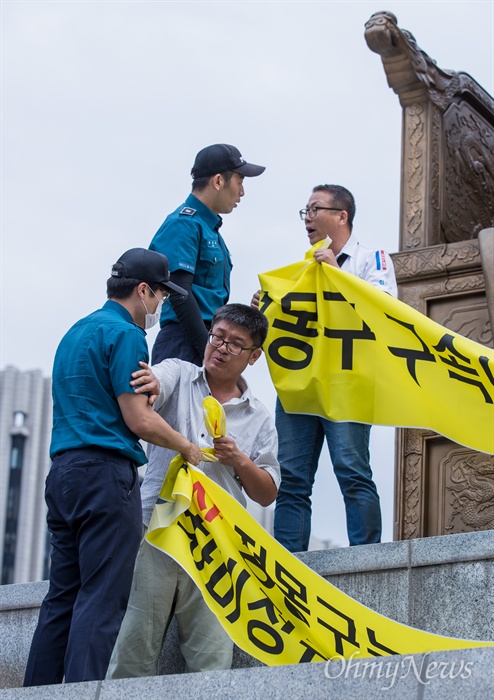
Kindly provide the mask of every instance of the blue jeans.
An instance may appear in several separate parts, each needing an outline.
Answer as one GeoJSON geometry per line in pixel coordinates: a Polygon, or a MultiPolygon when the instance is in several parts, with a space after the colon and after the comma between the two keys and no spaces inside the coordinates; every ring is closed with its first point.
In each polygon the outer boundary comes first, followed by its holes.
{"type": "Polygon", "coordinates": [[[311,495],[323,442],[326,437],[335,475],[338,481],[345,503],[348,539],[351,546],[380,542],[381,534],[381,516],[379,496],[373,480],[369,459],[370,425],[350,422],[334,422],[317,416],[285,413],[278,398],[276,408],[276,425],[279,437],[279,458],[282,479],[276,502],[274,525],[274,537],[291,552],[304,551],[308,549],[311,528],[311,495]]]}

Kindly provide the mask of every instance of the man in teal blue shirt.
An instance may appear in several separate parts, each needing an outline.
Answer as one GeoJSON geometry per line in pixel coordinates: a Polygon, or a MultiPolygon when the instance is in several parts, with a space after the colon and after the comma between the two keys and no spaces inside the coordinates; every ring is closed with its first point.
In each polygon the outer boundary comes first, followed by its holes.
{"type": "Polygon", "coordinates": [[[53,427],[50,454],[53,461],[46,482],[47,521],[51,536],[50,589],[41,606],[38,625],[34,635],[24,681],[25,686],[103,679],[128,601],[135,558],[142,534],[141,504],[137,468],[147,461],[139,439],[181,452],[187,461],[197,465],[202,458],[199,448],[173,429],[152,408],[146,396],[135,394],[130,384],[131,375],[148,356],[145,332],[157,319],[163,302],[171,292],[184,295],[187,291],[170,281],[166,256],[153,251],[137,248],[125,252],[113,267],[107,286],[108,301],[102,308],[76,323],[63,338],[57,350],[53,371],[53,427]]]}
{"type": "Polygon", "coordinates": [[[202,149],[197,155],[191,173],[193,179],[192,192],[183,204],[167,217],[151,241],[150,249],[167,255],[171,280],[188,291],[186,298],[174,293],[171,297],[171,306],[164,308],[161,317],[161,329],[153,346],[152,364],[156,364],[167,358],[179,358],[201,366],[211,320],[215,311],[228,302],[232,264],[229,252],[219,229],[222,224],[221,214],[230,213],[239,203],[244,194],[243,178],[259,176],[265,167],[245,162],[237,148],[227,144],[215,144],[202,149]]]}

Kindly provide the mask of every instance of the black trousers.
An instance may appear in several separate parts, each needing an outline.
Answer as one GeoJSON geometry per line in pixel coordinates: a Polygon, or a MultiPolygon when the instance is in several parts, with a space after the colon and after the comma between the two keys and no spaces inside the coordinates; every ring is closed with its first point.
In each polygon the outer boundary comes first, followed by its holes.
{"type": "Polygon", "coordinates": [[[34,634],[24,680],[24,687],[69,682],[104,679],[111,654],[128,603],[135,559],[142,534],[141,505],[137,470],[132,461],[115,452],[98,448],[85,448],[68,451],[55,457],[46,481],[45,497],[48,508],[47,522],[51,535],[51,563],[49,591],[41,606],[37,629],[34,634]]]}

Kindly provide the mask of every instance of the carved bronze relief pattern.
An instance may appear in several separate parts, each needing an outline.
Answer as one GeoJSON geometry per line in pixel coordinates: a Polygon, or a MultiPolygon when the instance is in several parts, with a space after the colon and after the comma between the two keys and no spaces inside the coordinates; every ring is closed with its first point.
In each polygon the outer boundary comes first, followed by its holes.
{"type": "MultiPolygon", "coordinates": [[[[422,313],[428,315],[429,310],[427,306],[428,301],[437,298],[445,297],[452,293],[468,292],[473,291],[482,291],[484,288],[484,283],[482,275],[475,275],[473,276],[441,279],[423,280],[418,284],[400,285],[400,300],[422,313]]],[[[459,296],[458,305],[458,309],[461,309],[464,303],[459,296]]],[[[440,320],[441,325],[446,325],[444,320],[440,320]]],[[[487,306],[485,312],[487,320],[487,306]]]]}
{"type": "Polygon", "coordinates": [[[457,73],[439,68],[434,60],[418,46],[416,39],[410,31],[399,28],[397,18],[393,13],[385,11],[374,13],[365,25],[365,38],[370,49],[381,55],[389,84],[399,96],[402,105],[411,104],[410,98],[427,98],[433,103],[444,110],[454,93],[459,89],[460,79],[457,73]]]}
{"type": "Polygon", "coordinates": [[[494,528],[494,456],[483,454],[473,453],[465,448],[452,450],[444,460],[445,474],[445,486],[448,504],[446,506],[445,530],[452,533],[485,530],[494,528]]]}
{"type": "Polygon", "coordinates": [[[444,257],[445,266],[448,268],[454,267],[459,268],[468,265],[473,264],[481,266],[481,261],[478,243],[475,239],[475,241],[464,241],[459,244],[447,245],[444,257]]]}
{"type": "Polygon", "coordinates": [[[444,281],[444,289],[447,293],[463,291],[483,290],[485,288],[484,279],[482,274],[478,274],[476,275],[471,275],[467,277],[455,278],[449,278],[444,281]]]}
{"type": "Polygon", "coordinates": [[[426,312],[426,307],[423,294],[423,287],[412,286],[406,287],[407,286],[402,286],[399,291],[399,297],[401,301],[402,301],[411,307],[422,313],[426,312]]]}
{"type": "MultiPolygon", "coordinates": [[[[489,327],[487,309],[482,300],[485,284],[476,236],[481,229],[494,226],[494,100],[467,74],[442,70],[419,46],[411,33],[398,27],[398,20],[391,12],[377,12],[366,23],[365,38],[370,49],[381,55],[388,83],[398,96],[403,110],[402,197],[402,218],[400,224],[400,253],[393,256],[399,287],[400,299],[448,327],[485,345],[492,343],[492,331],[489,327]]],[[[452,445],[432,432],[418,429],[400,429],[398,433],[400,446],[396,469],[397,479],[397,537],[408,539],[434,534],[494,528],[494,457],[480,455],[457,445],[452,445]]]]}
{"type": "Polygon", "coordinates": [[[428,276],[474,267],[481,267],[481,261],[477,241],[465,242],[460,248],[458,244],[438,246],[400,253],[393,254],[393,260],[398,281],[404,281],[408,278],[428,276]]]}
{"type": "Polygon", "coordinates": [[[415,248],[423,244],[424,210],[423,192],[422,194],[425,163],[424,150],[425,146],[424,141],[425,126],[424,115],[424,109],[419,103],[406,108],[407,142],[406,156],[407,160],[406,169],[406,192],[405,196],[406,206],[406,227],[404,244],[406,248],[415,248]]]}
{"type": "Polygon", "coordinates": [[[421,493],[422,471],[422,434],[419,430],[409,429],[402,434],[404,447],[404,480],[403,503],[403,513],[402,522],[403,531],[400,536],[406,539],[410,539],[421,536],[421,519],[420,515],[421,493]]]}
{"type": "Polygon", "coordinates": [[[494,225],[494,128],[466,102],[450,105],[444,116],[444,132],[445,146],[444,153],[443,204],[442,224],[444,240],[450,242],[477,237],[479,231],[494,225]]]}
{"type": "Polygon", "coordinates": [[[452,331],[488,346],[492,346],[492,335],[488,310],[485,301],[480,302],[476,300],[470,303],[468,296],[462,295],[461,292],[483,292],[483,279],[481,275],[476,276],[453,280],[449,279],[439,279],[423,282],[419,285],[402,286],[400,290],[400,299],[425,315],[430,316],[431,309],[429,305],[447,299],[455,305],[449,309],[446,316],[435,317],[434,320],[452,331]],[[450,296],[454,293],[458,294],[457,298],[450,296]]]}
{"type": "Polygon", "coordinates": [[[413,278],[434,272],[439,273],[445,270],[443,261],[445,246],[438,246],[431,248],[424,248],[414,251],[393,254],[393,260],[396,276],[398,281],[403,281],[408,278],[413,278]]]}
{"type": "Polygon", "coordinates": [[[442,324],[452,331],[470,339],[483,345],[490,346],[492,340],[492,336],[489,317],[487,307],[485,303],[479,303],[470,305],[462,305],[452,309],[448,316],[443,319],[442,324]]]}
{"type": "Polygon", "coordinates": [[[474,240],[451,244],[434,246],[413,251],[399,252],[392,255],[397,278],[399,282],[412,278],[431,276],[438,273],[449,273],[459,270],[475,267],[481,268],[481,261],[478,242],[474,240]]]}
{"type": "Polygon", "coordinates": [[[455,92],[459,94],[464,93],[468,93],[475,97],[478,102],[486,107],[491,114],[494,114],[494,98],[488,93],[467,73],[461,72],[457,74],[460,81],[459,89],[455,92]]]}
{"type": "Polygon", "coordinates": [[[442,122],[442,113],[434,104],[432,107],[432,124],[431,128],[432,134],[430,149],[431,156],[430,165],[429,187],[430,191],[429,214],[429,219],[426,243],[430,245],[441,242],[440,229],[440,165],[442,122]]]}

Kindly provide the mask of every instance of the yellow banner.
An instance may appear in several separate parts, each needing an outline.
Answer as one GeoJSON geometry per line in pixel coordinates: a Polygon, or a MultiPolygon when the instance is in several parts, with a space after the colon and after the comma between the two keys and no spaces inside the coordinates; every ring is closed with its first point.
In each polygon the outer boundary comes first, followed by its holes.
{"type": "Polygon", "coordinates": [[[259,275],[262,289],[260,308],[268,318],[270,327],[265,347],[270,373],[283,407],[287,412],[320,415],[337,421],[348,420],[372,424],[431,429],[463,445],[488,453],[494,453],[494,351],[447,329],[405,304],[349,273],[313,260],[314,245],[303,261],[259,275]]]}
{"type": "Polygon", "coordinates": [[[470,641],[439,636],[400,624],[373,611],[342,592],[311,570],[271,537],[247,512],[238,502],[196,468],[185,464],[179,455],[171,464],[160,496],[172,500],[155,507],[146,540],[169,555],[185,569],[202,591],[205,601],[238,646],[267,665],[322,661],[333,658],[357,658],[406,654],[494,645],[486,641],[470,641]]]}

